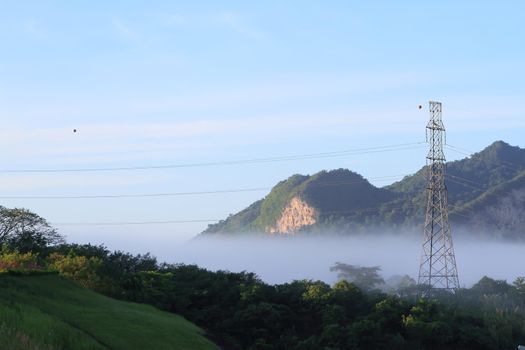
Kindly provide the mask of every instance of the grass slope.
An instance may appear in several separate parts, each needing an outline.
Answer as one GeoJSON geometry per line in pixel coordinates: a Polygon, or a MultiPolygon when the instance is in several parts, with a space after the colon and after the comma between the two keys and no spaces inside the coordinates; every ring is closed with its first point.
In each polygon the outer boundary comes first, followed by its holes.
{"type": "Polygon", "coordinates": [[[0,278],[0,349],[177,349],[216,349],[218,348],[203,336],[200,329],[180,316],[161,311],[149,306],[119,301],[104,296],[80,287],[69,281],[56,275],[14,276],[2,274],[0,278]]]}

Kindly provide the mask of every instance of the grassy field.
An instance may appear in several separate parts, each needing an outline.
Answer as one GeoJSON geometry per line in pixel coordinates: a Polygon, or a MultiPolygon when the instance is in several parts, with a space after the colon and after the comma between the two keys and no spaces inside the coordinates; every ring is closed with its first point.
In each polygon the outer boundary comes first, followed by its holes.
{"type": "Polygon", "coordinates": [[[2,274],[0,278],[0,349],[48,350],[55,349],[156,349],[217,349],[217,347],[204,337],[200,329],[180,316],[160,311],[150,306],[118,301],[82,288],[67,280],[56,275],[14,276],[2,274]]]}

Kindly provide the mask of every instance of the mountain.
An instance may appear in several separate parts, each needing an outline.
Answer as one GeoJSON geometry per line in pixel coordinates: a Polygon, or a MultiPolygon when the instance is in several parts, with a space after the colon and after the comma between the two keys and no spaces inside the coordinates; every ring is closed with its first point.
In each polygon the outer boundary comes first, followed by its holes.
{"type": "Polygon", "coordinates": [[[83,288],[57,275],[27,275],[15,276],[2,273],[0,277],[0,349],[189,349],[217,349],[217,347],[204,337],[198,327],[178,315],[160,311],[150,306],[114,300],[83,288]]]}
{"type": "MultiPolygon", "coordinates": [[[[351,234],[367,232],[370,228],[408,231],[418,229],[423,225],[425,203],[426,166],[416,173],[388,186],[380,188],[374,186],[359,174],[345,169],[322,171],[313,175],[294,175],[276,185],[266,197],[254,203],[242,211],[208,227],[202,235],[251,233],[280,234],[319,234],[336,231],[340,234],[351,234]]],[[[447,163],[447,176],[446,181],[449,192],[450,220],[455,226],[479,233],[499,237],[525,239],[525,150],[498,140],[481,151],[461,160],[447,163]]]]}

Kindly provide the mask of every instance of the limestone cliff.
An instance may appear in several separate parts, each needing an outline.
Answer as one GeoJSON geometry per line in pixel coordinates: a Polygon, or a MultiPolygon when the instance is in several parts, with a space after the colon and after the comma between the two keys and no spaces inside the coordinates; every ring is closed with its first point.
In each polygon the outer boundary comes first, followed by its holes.
{"type": "Polygon", "coordinates": [[[299,197],[295,196],[290,201],[283,210],[281,215],[278,219],[274,226],[268,227],[267,226],[266,231],[271,234],[292,234],[296,232],[302,227],[312,225],[316,223],[317,212],[316,209],[311,206],[299,197]]]}

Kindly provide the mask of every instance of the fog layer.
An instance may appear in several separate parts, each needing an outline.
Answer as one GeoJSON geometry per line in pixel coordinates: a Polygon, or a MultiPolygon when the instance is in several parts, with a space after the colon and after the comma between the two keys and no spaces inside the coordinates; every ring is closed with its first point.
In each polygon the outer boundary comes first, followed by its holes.
{"type": "MultiPolygon", "coordinates": [[[[368,266],[380,266],[384,279],[394,275],[408,275],[416,279],[418,273],[420,249],[420,240],[406,237],[381,235],[367,238],[304,238],[293,237],[287,238],[199,239],[174,247],[167,256],[165,251],[157,255],[162,260],[174,263],[195,264],[213,270],[245,271],[254,272],[263,280],[269,283],[283,283],[298,279],[308,279],[321,280],[331,284],[336,281],[336,274],[328,269],[337,261],[355,265],[368,266]]],[[[525,244],[505,243],[490,241],[476,241],[460,238],[455,241],[456,256],[461,286],[469,287],[485,275],[498,279],[504,279],[511,282],[518,276],[525,276],[525,244]]]]}
{"type": "MultiPolygon", "coordinates": [[[[283,283],[298,279],[314,279],[332,283],[336,281],[336,273],[328,271],[337,262],[365,266],[380,266],[385,279],[394,275],[408,275],[416,279],[418,272],[422,237],[416,233],[411,235],[368,233],[365,237],[335,238],[331,237],[315,238],[287,237],[274,237],[225,239],[211,238],[184,239],[167,231],[157,230],[146,234],[139,227],[121,232],[112,229],[111,233],[98,235],[90,234],[90,241],[80,240],[81,235],[71,231],[67,240],[80,243],[105,244],[109,249],[126,251],[136,254],[149,252],[157,257],[159,262],[194,264],[213,270],[245,271],[254,272],[267,283],[283,283]]],[[[512,243],[480,238],[461,230],[454,232],[454,244],[461,286],[470,286],[485,275],[498,279],[504,279],[511,283],[518,276],[525,276],[525,243],[512,243]]]]}

